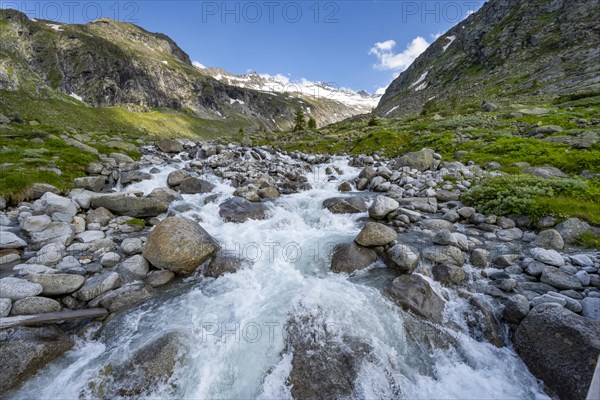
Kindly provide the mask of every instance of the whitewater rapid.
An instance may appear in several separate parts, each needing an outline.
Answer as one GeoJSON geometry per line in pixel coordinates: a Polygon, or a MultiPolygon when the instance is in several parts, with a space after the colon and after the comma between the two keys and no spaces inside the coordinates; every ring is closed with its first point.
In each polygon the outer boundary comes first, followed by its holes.
{"type": "MultiPolygon", "coordinates": [[[[285,328],[290,316],[301,314],[317,316],[328,325],[330,341],[343,334],[358,338],[372,347],[373,357],[364,358],[355,383],[357,398],[466,399],[545,399],[543,392],[511,347],[497,348],[489,343],[476,341],[469,336],[463,322],[457,316],[463,301],[454,293],[445,289],[451,300],[447,309],[446,322],[460,328],[452,332],[457,346],[428,350],[410,338],[407,322],[409,316],[382,294],[382,288],[394,278],[381,262],[353,277],[329,272],[330,252],[336,243],[353,241],[366,214],[336,215],[321,207],[324,199],[340,195],[336,189],[338,183],[307,176],[314,189],[278,198],[270,207],[270,218],[262,221],[251,220],[242,224],[226,223],[220,218],[218,204],[232,196],[234,189],[220,178],[210,175],[203,177],[215,183],[219,199],[205,204],[206,195],[184,195],[184,201],[193,207],[182,214],[195,219],[222,244],[223,249],[251,260],[251,265],[235,273],[213,278],[192,277],[141,305],[126,311],[110,321],[98,336],[92,330],[78,337],[74,348],[42,370],[12,395],[13,399],[76,399],[97,397],[89,382],[100,383],[105,377],[107,364],[119,365],[129,359],[136,350],[168,331],[179,330],[193,336],[189,361],[177,368],[171,383],[146,396],[146,398],[231,399],[280,399],[291,398],[287,379],[292,368],[293,354],[286,345],[285,328]]],[[[182,162],[163,167],[152,179],[131,185],[125,190],[140,190],[147,194],[156,187],[167,187],[166,178],[170,172],[183,166],[182,162]]],[[[343,172],[342,180],[354,178],[359,172],[340,158],[333,161],[343,172]]]]}

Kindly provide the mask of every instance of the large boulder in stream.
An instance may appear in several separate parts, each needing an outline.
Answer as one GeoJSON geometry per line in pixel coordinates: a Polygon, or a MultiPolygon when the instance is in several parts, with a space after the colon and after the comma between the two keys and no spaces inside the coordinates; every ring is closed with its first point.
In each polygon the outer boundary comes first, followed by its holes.
{"type": "Polygon", "coordinates": [[[197,223],[189,219],[181,217],[170,217],[157,224],[149,236],[146,244],[143,249],[143,255],[155,267],[172,271],[178,274],[187,275],[194,273],[203,263],[216,254],[220,247],[216,240],[197,223]]]}
{"type": "Polygon", "coordinates": [[[234,197],[227,200],[219,205],[219,214],[226,222],[243,223],[250,219],[255,220],[263,220],[267,218],[267,206],[263,203],[258,203],[252,202],[240,197],[234,197]]]}
{"type": "Polygon", "coordinates": [[[388,293],[393,300],[405,309],[409,310],[436,323],[441,323],[442,319],[442,314],[445,307],[445,301],[431,286],[427,280],[420,275],[416,274],[410,275],[402,275],[394,279],[387,289],[388,293]]]}
{"type": "Polygon", "coordinates": [[[287,327],[288,349],[293,352],[292,369],[289,375],[287,384],[291,387],[291,394],[294,399],[329,399],[354,398],[353,394],[355,390],[354,384],[363,361],[372,351],[371,346],[362,339],[346,335],[339,331],[330,329],[321,314],[315,315],[297,315],[288,322],[287,327]]]}
{"type": "Polygon", "coordinates": [[[328,209],[331,213],[338,214],[353,214],[367,212],[366,198],[364,197],[352,196],[354,197],[337,197],[326,199],[323,203],[323,207],[328,209]]]}
{"type": "Polygon", "coordinates": [[[536,377],[543,380],[545,384],[558,398],[565,399],[584,400],[586,396],[600,352],[600,322],[591,320],[576,314],[557,304],[546,303],[539,305],[532,309],[519,325],[514,334],[514,344],[516,350],[530,370],[536,377]]]}
{"type": "Polygon", "coordinates": [[[371,249],[357,245],[356,243],[342,243],[336,245],[333,250],[331,265],[331,271],[338,273],[352,273],[358,270],[363,269],[374,263],[377,259],[377,255],[375,251],[371,249]]]}
{"type": "Polygon", "coordinates": [[[15,387],[34,374],[48,363],[52,361],[71,348],[74,344],[73,340],[58,328],[54,326],[46,326],[44,327],[19,327],[0,330],[0,365],[2,365],[2,377],[0,381],[0,396],[15,387]]]}

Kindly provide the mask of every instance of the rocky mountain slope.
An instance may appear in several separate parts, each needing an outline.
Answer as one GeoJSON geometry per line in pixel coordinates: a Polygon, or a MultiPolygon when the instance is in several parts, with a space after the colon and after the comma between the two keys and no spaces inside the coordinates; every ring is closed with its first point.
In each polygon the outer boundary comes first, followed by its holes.
{"type": "Polygon", "coordinates": [[[421,112],[425,108],[441,107],[454,108],[468,102],[480,102],[484,100],[511,103],[542,99],[583,92],[600,92],[600,3],[596,0],[490,0],[478,11],[440,37],[404,72],[388,88],[376,110],[380,116],[395,117],[421,112]]]}
{"type": "Polygon", "coordinates": [[[286,129],[290,127],[296,110],[302,109],[316,119],[319,125],[336,121],[352,113],[350,108],[328,99],[303,99],[283,93],[267,93],[221,82],[200,72],[192,64],[188,55],[170,38],[160,33],[151,33],[137,26],[106,19],[101,19],[82,25],[60,24],[55,22],[29,19],[25,14],[12,10],[0,10],[0,90],[26,93],[35,97],[54,98],[66,95],[96,107],[118,106],[139,111],[162,108],[186,111],[197,117],[210,120],[235,120],[252,129],[286,129]]]}

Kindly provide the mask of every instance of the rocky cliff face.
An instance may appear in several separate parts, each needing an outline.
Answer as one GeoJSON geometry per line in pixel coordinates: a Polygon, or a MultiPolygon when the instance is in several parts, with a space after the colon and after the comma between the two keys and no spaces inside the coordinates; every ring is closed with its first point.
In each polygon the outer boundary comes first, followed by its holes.
{"type": "Polygon", "coordinates": [[[66,94],[96,107],[119,106],[142,108],[166,108],[191,111],[199,117],[209,119],[230,119],[247,120],[249,125],[271,129],[285,129],[290,127],[297,109],[308,109],[320,124],[334,122],[335,105],[328,102],[307,104],[300,99],[283,93],[266,93],[221,82],[200,72],[192,64],[189,57],[173,40],[162,34],[151,33],[137,26],[106,19],[100,19],[84,25],[59,24],[51,21],[33,20],[15,10],[0,10],[0,90],[22,91],[51,97],[54,93],[66,94]]]}
{"type": "Polygon", "coordinates": [[[399,116],[421,112],[428,105],[452,107],[469,102],[488,100],[519,102],[581,92],[600,92],[600,6],[598,0],[490,0],[477,12],[450,30],[435,42],[404,72],[389,87],[375,111],[382,116],[399,116]]]}

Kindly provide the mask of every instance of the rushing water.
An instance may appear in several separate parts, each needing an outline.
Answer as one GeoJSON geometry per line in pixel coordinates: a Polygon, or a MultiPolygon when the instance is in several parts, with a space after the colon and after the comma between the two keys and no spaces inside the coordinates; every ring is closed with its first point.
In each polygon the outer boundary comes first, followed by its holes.
{"type": "MultiPolygon", "coordinates": [[[[223,222],[218,213],[218,204],[232,195],[233,187],[213,176],[208,178],[217,184],[218,200],[204,205],[205,195],[183,196],[194,207],[183,214],[200,220],[203,227],[219,241],[223,247],[252,260],[253,264],[235,273],[212,279],[193,277],[176,287],[165,290],[161,295],[112,319],[98,336],[90,334],[77,338],[76,346],[59,359],[46,367],[14,394],[17,399],[66,399],[93,398],[98,394],[90,388],[90,382],[100,382],[108,364],[119,365],[129,358],[134,351],[167,331],[180,330],[194,336],[187,363],[178,367],[171,383],[146,396],[150,398],[236,399],[245,398],[290,398],[290,389],[286,384],[292,365],[293,354],[286,345],[285,326],[292,315],[304,314],[317,316],[327,323],[333,334],[351,336],[369,344],[374,354],[363,360],[355,382],[357,398],[478,398],[547,398],[511,348],[497,348],[486,342],[478,342],[469,337],[457,311],[463,305],[455,293],[448,291],[447,323],[456,327],[452,335],[455,345],[431,350],[420,344],[407,322],[416,320],[396,307],[380,290],[392,277],[380,263],[354,277],[329,272],[330,250],[336,243],[352,240],[359,231],[358,219],[366,215],[335,215],[322,208],[323,199],[338,195],[335,182],[312,182],[314,189],[280,198],[272,204],[269,219],[236,224],[223,222]]],[[[142,190],[147,193],[156,187],[166,187],[167,174],[181,164],[166,167],[151,180],[132,185],[128,189],[142,190]]],[[[336,160],[348,179],[355,177],[359,171],[347,166],[344,160],[336,160]]]]}

